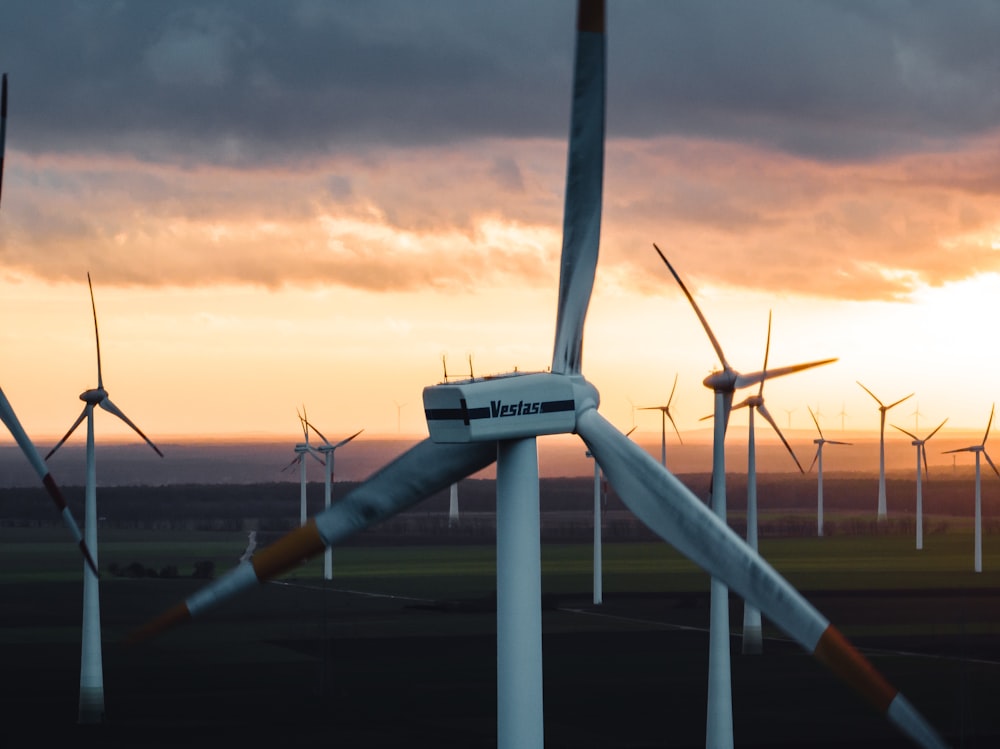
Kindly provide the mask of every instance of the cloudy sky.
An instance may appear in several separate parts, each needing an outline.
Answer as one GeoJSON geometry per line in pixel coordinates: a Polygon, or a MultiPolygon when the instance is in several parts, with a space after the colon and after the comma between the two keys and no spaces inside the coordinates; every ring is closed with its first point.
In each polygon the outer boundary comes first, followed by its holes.
{"type": "MultiPolygon", "coordinates": [[[[440,381],[443,355],[451,371],[489,372],[545,368],[550,362],[557,285],[575,8],[573,2],[324,2],[10,2],[0,6],[0,69],[9,73],[10,91],[0,236],[1,383],[32,436],[57,439],[83,406],[75,396],[97,380],[86,272],[94,276],[106,385],[113,399],[152,437],[295,434],[301,404],[325,433],[423,434],[421,387],[440,381]]],[[[756,371],[762,363],[768,311],[773,310],[772,366],[836,355],[838,363],[767,385],[768,403],[792,428],[812,429],[805,406],[821,409],[826,428],[876,429],[879,415],[858,379],[887,402],[916,393],[890,420],[926,432],[946,416],[950,426],[981,430],[1000,391],[1000,356],[991,336],[1000,283],[1000,5],[993,2],[699,2],[612,2],[608,11],[608,139],[601,259],[586,331],[584,370],[602,392],[602,411],[617,424],[658,435],[659,415],[631,408],[662,403],[679,375],[673,411],[682,430],[699,429],[712,401],[700,381],[718,363],[695,317],[652,248],[656,241],[692,288],[734,367],[756,371]]],[[[108,416],[98,432],[123,435],[108,416]]]]}

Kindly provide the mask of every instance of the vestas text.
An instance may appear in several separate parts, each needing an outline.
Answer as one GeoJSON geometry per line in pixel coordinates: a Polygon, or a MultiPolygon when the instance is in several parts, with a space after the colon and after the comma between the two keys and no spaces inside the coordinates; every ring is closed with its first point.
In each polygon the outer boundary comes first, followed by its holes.
{"type": "Polygon", "coordinates": [[[494,418],[511,416],[530,415],[541,413],[541,402],[531,402],[519,401],[516,403],[504,403],[499,400],[491,400],[491,417],[494,418]]]}

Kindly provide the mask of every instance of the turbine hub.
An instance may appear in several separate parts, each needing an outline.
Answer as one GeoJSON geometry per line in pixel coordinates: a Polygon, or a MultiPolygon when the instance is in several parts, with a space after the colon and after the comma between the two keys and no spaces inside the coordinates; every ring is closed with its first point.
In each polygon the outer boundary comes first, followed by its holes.
{"type": "Polygon", "coordinates": [[[737,378],[737,373],[730,369],[725,369],[710,373],[703,381],[704,386],[715,391],[734,391],[737,378]]]}
{"type": "Polygon", "coordinates": [[[79,398],[86,403],[93,405],[97,405],[107,398],[108,394],[106,390],[102,388],[96,388],[87,390],[80,394],[79,398]]]}

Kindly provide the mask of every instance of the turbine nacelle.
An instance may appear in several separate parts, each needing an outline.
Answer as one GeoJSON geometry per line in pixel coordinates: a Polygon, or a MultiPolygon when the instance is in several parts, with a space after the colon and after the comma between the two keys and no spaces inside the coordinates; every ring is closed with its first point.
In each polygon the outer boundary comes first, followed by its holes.
{"type": "Polygon", "coordinates": [[[98,405],[108,397],[108,392],[102,387],[87,390],[80,394],[79,399],[91,405],[98,405]]]}
{"type": "Polygon", "coordinates": [[[488,378],[454,382],[426,387],[423,392],[424,409],[431,440],[438,443],[462,443],[526,438],[549,434],[576,433],[577,416],[583,409],[596,408],[599,403],[599,395],[596,389],[579,374],[535,373],[514,372],[488,378]]]}

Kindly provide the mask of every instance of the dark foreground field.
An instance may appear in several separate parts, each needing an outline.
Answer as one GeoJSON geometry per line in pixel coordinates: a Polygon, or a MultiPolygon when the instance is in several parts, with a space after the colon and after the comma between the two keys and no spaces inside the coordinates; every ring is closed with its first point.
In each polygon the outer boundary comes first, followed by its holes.
{"type": "MultiPolygon", "coordinates": [[[[8,575],[0,586],[3,609],[0,631],[0,746],[77,746],[128,747],[238,747],[327,745],[345,747],[495,747],[495,628],[491,547],[343,550],[335,556],[336,580],[324,584],[313,568],[245,596],[211,617],[143,646],[127,648],[119,643],[129,629],[199,587],[196,580],[104,578],[102,584],[107,723],[100,726],[76,726],[81,585],[78,581],[8,575]]],[[[606,549],[605,605],[591,605],[588,546],[546,548],[543,577],[546,747],[682,747],[703,745],[707,654],[707,579],[662,545],[621,544],[606,549]]],[[[904,543],[805,539],[772,543],[764,550],[832,621],[838,624],[956,747],[1000,747],[1000,659],[998,575],[950,569],[967,556],[966,539],[937,540],[942,549],[914,559],[904,543]]],[[[886,722],[792,643],[770,638],[761,657],[739,656],[739,635],[733,637],[734,713],[737,746],[908,746],[886,722]]],[[[733,630],[738,633],[743,604],[732,599],[733,630]]],[[[6,543],[3,554],[28,553],[6,543]]]]}

